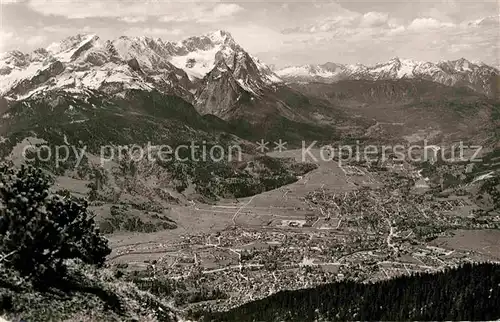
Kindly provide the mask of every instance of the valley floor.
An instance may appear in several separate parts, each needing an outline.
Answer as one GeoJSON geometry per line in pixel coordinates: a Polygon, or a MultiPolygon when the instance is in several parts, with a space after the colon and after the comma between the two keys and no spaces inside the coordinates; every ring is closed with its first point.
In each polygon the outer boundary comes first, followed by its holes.
{"type": "MultiPolygon", "coordinates": [[[[341,166],[335,161],[319,163],[317,168],[295,183],[251,197],[235,200],[224,200],[212,205],[194,203],[186,207],[173,207],[170,216],[180,225],[177,229],[146,234],[111,235],[110,240],[114,252],[108,257],[111,264],[125,266],[138,284],[148,288],[152,280],[160,280],[177,289],[174,299],[179,306],[189,310],[224,309],[267,296],[281,290],[304,288],[348,278],[363,281],[372,281],[415,272],[431,272],[468,261],[499,261],[500,255],[496,249],[500,235],[497,231],[452,214],[456,210],[473,207],[467,199],[448,199],[406,205],[397,203],[378,207],[377,203],[366,206],[358,204],[358,200],[379,200],[363,193],[384,185],[384,174],[370,171],[360,166],[348,165],[341,166]],[[423,228],[440,230],[429,240],[420,232],[423,228]],[[449,208],[446,213],[438,213],[433,219],[436,204],[449,208]]],[[[277,156],[300,158],[300,151],[288,151],[277,156]]]]}

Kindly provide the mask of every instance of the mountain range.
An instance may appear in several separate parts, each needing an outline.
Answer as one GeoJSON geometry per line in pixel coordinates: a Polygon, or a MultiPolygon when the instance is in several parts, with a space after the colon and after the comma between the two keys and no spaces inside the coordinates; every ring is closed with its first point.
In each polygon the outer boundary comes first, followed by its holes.
{"type": "Polygon", "coordinates": [[[333,63],[329,62],[321,65],[311,65],[291,66],[281,69],[275,71],[281,78],[289,82],[336,82],[342,80],[386,80],[409,79],[418,79],[427,80],[443,84],[449,86],[464,86],[493,97],[498,91],[499,82],[498,78],[500,74],[498,69],[480,62],[473,63],[464,58],[448,61],[441,61],[436,63],[417,61],[395,57],[386,62],[376,64],[372,66],[368,66],[361,64],[350,65],[333,63]]]}
{"type": "MultiPolygon", "coordinates": [[[[95,35],[76,35],[29,53],[13,51],[0,55],[0,123],[4,128],[0,135],[6,135],[7,130],[27,126],[12,115],[27,117],[24,105],[35,106],[41,103],[70,109],[71,122],[83,122],[96,113],[96,108],[115,104],[117,109],[127,106],[127,112],[145,111],[148,115],[153,112],[147,104],[153,104],[162,94],[167,102],[176,102],[180,99],[182,104],[167,103],[172,110],[163,114],[175,119],[175,125],[182,127],[178,120],[200,120],[203,115],[209,116],[211,126],[245,139],[276,138],[299,141],[305,139],[325,139],[373,135],[372,126],[387,123],[400,123],[405,120],[414,125],[384,135],[391,138],[411,135],[420,131],[442,131],[446,128],[448,133],[477,133],[477,126],[470,130],[470,124],[482,124],[489,128],[495,129],[499,70],[482,63],[473,63],[465,59],[435,63],[421,62],[396,58],[374,66],[337,64],[307,65],[274,70],[249,53],[236,42],[229,32],[220,30],[200,36],[194,36],[178,42],[170,42],[157,38],[123,36],[113,40],[103,40],[95,35]],[[457,104],[471,107],[464,110],[446,108],[457,104]],[[77,100],[89,108],[75,106],[77,100]],[[436,110],[444,117],[436,119],[436,110]],[[180,105],[191,106],[180,110],[180,105]]],[[[206,132],[208,124],[196,121],[206,132]]]]}
{"type": "MultiPolygon", "coordinates": [[[[497,96],[499,70],[483,64],[461,60],[436,63],[421,63],[396,58],[375,66],[332,64],[310,65],[274,70],[241,47],[227,31],[218,31],[176,42],[144,37],[122,37],[105,41],[94,35],[76,35],[30,53],[12,51],[0,55],[0,162],[5,159],[15,165],[26,163],[48,171],[54,179],[53,191],[63,196],[86,197],[102,233],[114,235],[115,257],[145,255],[148,259],[161,246],[177,245],[181,251],[210,245],[212,233],[225,228],[233,236],[245,236],[246,228],[235,221],[238,213],[254,199],[240,199],[283,187],[265,196],[260,204],[289,213],[294,208],[314,226],[321,218],[312,223],[314,212],[303,206],[321,181],[322,198],[330,203],[325,190],[347,189],[343,203],[352,211],[352,200],[361,208],[379,208],[391,200],[398,214],[401,200],[409,210],[419,203],[442,198],[438,192],[471,176],[489,180],[485,186],[471,186],[484,208],[496,207],[500,199],[498,174],[500,150],[500,101],[497,96]],[[462,163],[448,173],[447,165],[425,163],[422,175],[441,188],[419,198],[409,193],[415,179],[371,162],[351,162],[335,171],[337,165],[302,163],[294,157],[280,158],[262,152],[300,147],[329,145],[365,148],[365,156],[374,157],[372,147],[393,148],[418,146],[423,142],[453,149],[459,141],[474,148],[481,145],[486,153],[495,149],[462,178],[462,163]],[[239,208],[234,214],[227,209],[216,215],[217,200],[222,207],[239,208]],[[235,145],[241,148],[241,160],[230,152],[235,145]],[[294,207],[273,207],[277,199],[294,207]],[[213,153],[215,145],[229,152],[213,153]],[[159,231],[180,227],[172,234],[159,231]],[[301,179],[297,187],[284,187],[301,179]],[[145,247],[135,248],[134,238],[145,247]],[[355,199],[346,199],[351,188],[355,199]],[[24,149],[32,145],[39,150],[24,149]]],[[[498,293],[485,292],[467,314],[462,314],[462,300],[478,290],[488,290],[499,281],[488,283],[493,267],[485,265],[471,273],[472,267],[406,280],[409,300],[402,304],[391,299],[401,294],[400,279],[373,284],[339,283],[306,290],[283,292],[222,313],[207,313],[205,321],[286,320],[390,319],[492,319],[499,315],[477,315],[478,309],[498,308],[498,293]],[[444,276],[453,280],[442,287],[446,294],[444,305],[436,308],[436,287],[444,276]],[[384,301],[369,307],[376,294],[389,294],[384,301]],[[474,277],[464,290],[464,277],[474,277]],[[357,314],[368,307],[374,310],[357,314]],[[428,285],[424,290],[413,286],[428,285]]],[[[137,274],[125,259],[115,272],[100,274],[78,289],[78,296],[45,296],[48,292],[34,293],[29,282],[19,285],[17,275],[4,275],[0,290],[9,289],[0,300],[0,314],[14,309],[16,319],[44,320],[38,312],[54,320],[51,309],[92,313],[90,320],[100,320],[88,306],[114,314],[112,320],[125,320],[124,310],[137,310],[153,319],[152,311],[163,321],[173,320],[169,303],[181,304],[182,313],[193,313],[211,303],[235,305],[248,288],[240,288],[235,297],[222,288],[212,289],[214,278],[197,278],[205,273],[194,252],[194,261],[182,255],[167,269],[169,274],[179,272],[179,280],[161,279],[164,261],[159,259],[137,274]],[[23,315],[34,308],[33,318],[23,315]],[[113,313],[107,302],[118,307],[113,313]],[[195,265],[184,275],[189,264],[195,265]]],[[[435,204],[429,204],[430,219],[422,221],[419,210],[413,224],[419,238],[448,233],[444,230],[483,224],[486,214],[443,222],[435,204]]],[[[360,246],[385,245],[393,255],[389,239],[399,233],[391,225],[388,240],[380,232],[389,230],[383,217],[366,220],[364,209],[359,220],[346,220],[362,230],[365,223],[370,235],[360,246]]],[[[237,257],[220,257],[222,247],[215,246],[215,252],[207,255],[211,266],[214,258],[231,270],[237,257]]],[[[260,228],[260,223],[272,228],[273,220],[261,220],[245,209],[251,231],[260,228]]],[[[251,279],[246,282],[223,271],[223,279],[253,288],[251,279]]],[[[308,276],[313,271],[299,258],[308,276]]],[[[280,265],[263,268],[262,272],[279,269],[280,265]]],[[[294,234],[298,226],[285,228],[294,234]]],[[[134,312],[130,320],[140,317],[134,312]]]]}
{"type": "Polygon", "coordinates": [[[161,92],[177,95],[195,104],[202,113],[222,114],[245,93],[258,97],[265,89],[284,82],[323,82],[330,83],[342,80],[375,80],[420,79],[436,82],[449,86],[464,86],[491,96],[495,94],[498,86],[499,70],[483,63],[473,63],[463,58],[456,60],[435,63],[396,58],[373,66],[327,63],[320,65],[291,66],[274,71],[238,45],[229,32],[220,30],[201,36],[191,37],[179,42],[169,42],[156,38],[123,36],[113,40],[104,41],[95,35],[77,35],[28,54],[17,51],[6,52],[0,56],[0,94],[10,99],[19,100],[44,91],[62,90],[80,95],[87,90],[99,90],[113,95],[125,89],[157,90],[161,92]],[[229,90],[229,95],[220,95],[221,87],[229,90]]]}
{"type": "Polygon", "coordinates": [[[0,94],[10,100],[20,100],[49,91],[60,90],[77,95],[81,95],[94,90],[114,95],[129,89],[135,89],[149,91],[153,90],[182,97],[189,102],[193,102],[203,112],[215,112],[213,106],[218,106],[223,112],[245,92],[257,97],[264,87],[282,82],[266,65],[250,55],[237,44],[228,32],[219,30],[199,37],[191,37],[179,42],[165,42],[160,39],[141,37],[132,38],[123,36],[111,41],[104,41],[95,35],[78,35],[67,38],[46,48],[38,49],[29,54],[13,51],[3,54],[0,58],[0,75],[1,79],[0,94]],[[225,97],[221,97],[216,83],[227,86],[230,91],[225,97]],[[204,77],[211,82],[203,81],[204,77]]]}

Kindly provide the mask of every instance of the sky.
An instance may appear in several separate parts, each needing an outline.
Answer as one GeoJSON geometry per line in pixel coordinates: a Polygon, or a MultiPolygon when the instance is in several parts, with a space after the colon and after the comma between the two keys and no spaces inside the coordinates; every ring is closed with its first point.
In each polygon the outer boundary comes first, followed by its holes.
{"type": "Polygon", "coordinates": [[[440,1],[420,0],[405,0],[297,1],[253,0],[230,2],[221,1],[117,0],[0,0],[0,52],[17,49],[25,53],[79,33],[93,33],[106,40],[123,36],[147,36],[174,41],[220,29],[229,31],[237,43],[266,63],[281,67],[291,65],[323,63],[327,62],[375,64],[397,57],[426,61],[438,61],[464,57],[473,61],[480,61],[500,67],[500,9],[498,0],[446,0],[440,1]]]}

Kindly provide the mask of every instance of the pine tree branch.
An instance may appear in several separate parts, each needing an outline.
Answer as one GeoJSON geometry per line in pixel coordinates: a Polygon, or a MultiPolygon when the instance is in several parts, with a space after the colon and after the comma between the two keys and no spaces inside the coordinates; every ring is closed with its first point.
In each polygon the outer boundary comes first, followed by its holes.
{"type": "Polygon", "coordinates": [[[15,250],[11,251],[11,252],[7,254],[2,256],[0,259],[0,263],[2,262],[9,257],[18,252],[18,250],[15,250]]]}

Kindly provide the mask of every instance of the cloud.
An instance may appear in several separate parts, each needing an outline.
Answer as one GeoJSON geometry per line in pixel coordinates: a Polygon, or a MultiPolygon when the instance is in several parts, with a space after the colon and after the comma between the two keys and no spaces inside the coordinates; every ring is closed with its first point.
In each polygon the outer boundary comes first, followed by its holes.
{"type": "Polygon", "coordinates": [[[352,16],[336,16],[338,17],[328,18],[311,24],[307,24],[291,28],[283,29],[282,32],[283,34],[306,33],[317,33],[333,31],[337,31],[341,28],[352,27],[357,18],[358,17],[352,16]]]}
{"type": "Polygon", "coordinates": [[[464,22],[467,26],[478,27],[492,27],[499,28],[500,26],[500,15],[496,15],[494,16],[490,16],[471,21],[464,22]]]}
{"type": "Polygon", "coordinates": [[[27,0],[1,0],[1,5],[14,4],[25,2],[27,0]]]}
{"type": "Polygon", "coordinates": [[[241,6],[237,4],[232,4],[224,3],[208,6],[199,4],[191,6],[189,11],[184,10],[175,12],[162,16],[158,21],[165,22],[185,22],[189,21],[204,22],[215,22],[223,19],[228,18],[244,10],[241,6]]]}
{"type": "Polygon", "coordinates": [[[243,10],[241,6],[233,3],[201,2],[194,2],[190,0],[162,1],[155,0],[103,1],[98,1],[68,0],[62,1],[40,0],[31,0],[28,4],[31,9],[48,16],[52,15],[61,16],[71,19],[98,18],[113,18],[130,23],[142,22],[146,21],[147,17],[162,17],[160,21],[187,21],[210,22],[229,17],[243,10]]]}
{"type": "MultiPolygon", "coordinates": [[[[459,26],[451,22],[439,20],[431,17],[422,17],[416,18],[409,23],[404,24],[402,19],[397,19],[391,16],[386,12],[371,11],[364,14],[352,12],[345,16],[341,16],[329,17],[325,19],[316,21],[312,23],[284,29],[282,31],[283,34],[315,34],[329,32],[335,36],[370,35],[393,35],[416,31],[423,32],[446,28],[453,28],[459,26]]],[[[495,19],[491,18],[480,19],[470,23],[477,25],[481,24],[485,25],[498,24],[495,19]]]]}
{"type": "Polygon", "coordinates": [[[134,23],[145,22],[148,18],[145,16],[126,16],[128,17],[123,17],[118,19],[120,20],[127,23],[134,23]]]}
{"type": "Polygon", "coordinates": [[[45,42],[47,39],[47,37],[43,35],[35,35],[25,39],[25,42],[30,46],[38,46],[45,42]]]}
{"type": "Polygon", "coordinates": [[[213,18],[218,19],[224,17],[226,17],[231,16],[243,10],[243,9],[244,8],[237,4],[232,3],[230,4],[220,4],[215,6],[212,10],[210,14],[213,18]]]}
{"type": "Polygon", "coordinates": [[[341,15],[320,20],[313,23],[281,30],[283,34],[304,33],[313,33],[332,32],[336,34],[351,34],[359,32],[367,32],[360,30],[364,28],[395,28],[400,26],[394,22],[396,21],[390,18],[388,13],[371,11],[364,14],[361,14],[353,12],[345,12],[341,15]]]}
{"type": "MultiPolygon", "coordinates": [[[[312,34],[334,31],[341,29],[354,26],[359,23],[362,14],[347,9],[335,2],[317,2],[315,3],[304,4],[289,11],[291,17],[287,24],[293,23],[294,20],[301,22],[299,25],[294,26],[290,26],[281,30],[282,34],[312,34]]],[[[289,7],[293,6],[289,3],[289,7]]]]}
{"type": "MultiPolygon", "coordinates": [[[[485,16],[472,20],[447,19],[443,14],[443,19],[428,16],[416,16],[404,17],[393,12],[389,14],[385,12],[373,11],[367,13],[356,15],[330,17],[305,24],[294,26],[282,30],[283,40],[287,50],[293,50],[295,57],[301,57],[301,63],[319,63],[323,61],[354,62],[371,63],[384,60],[394,56],[431,61],[437,61],[443,59],[456,59],[461,57],[488,62],[497,61],[500,39],[498,28],[500,24],[500,16],[485,16]],[[312,56],[313,47],[315,60],[310,60],[306,56],[312,56]]],[[[277,55],[276,51],[273,56],[277,55]]]]}
{"type": "Polygon", "coordinates": [[[246,24],[245,26],[237,27],[233,27],[229,29],[236,42],[251,53],[257,54],[264,52],[278,51],[283,45],[283,35],[279,32],[268,27],[254,24],[246,24]]]}
{"type": "Polygon", "coordinates": [[[409,24],[408,29],[411,30],[420,31],[432,29],[437,29],[442,28],[453,27],[456,25],[455,24],[447,22],[442,22],[434,18],[416,18],[409,24]]]}
{"type": "Polygon", "coordinates": [[[452,53],[455,53],[462,52],[462,51],[471,49],[473,47],[469,44],[453,44],[449,47],[449,51],[452,53]]]}
{"type": "Polygon", "coordinates": [[[14,33],[12,32],[7,31],[3,30],[0,30],[0,52],[2,52],[6,49],[4,49],[4,45],[12,41],[15,37],[14,33]]]}
{"type": "Polygon", "coordinates": [[[18,34],[11,31],[0,30],[0,52],[5,51],[5,44],[18,44],[22,43],[32,47],[38,47],[48,38],[43,35],[31,35],[33,36],[22,37],[18,34]]]}
{"type": "Polygon", "coordinates": [[[389,16],[387,13],[375,12],[369,12],[365,14],[361,17],[360,27],[378,27],[387,24],[388,20],[389,20],[389,16]]]}
{"type": "Polygon", "coordinates": [[[59,1],[51,0],[31,0],[28,4],[31,9],[49,17],[50,15],[61,16],[71,19],[78,19],[98,17],[102,18],[107,17],[113,18],[132,17],[146,15],[157,16],[171,12],[173,5],[169,2],[163,2],[147,0],[143,1],[134,0],[128,1],[94,1],[72,0],[59,1]]]}
{"type": "Polygon", "coordinates": [[[169,36],[177,36],[182,34],[183,33],[181,29],[177,29],[157,28],[139,28],[133,27],[135,28],[130,28],[126,30],[124,34],[132,36],[144,36],[159,37],[165,39],[163,40],[167,40],[169,36]]]}
{"type": "Polygon", "coordinates": [[[401,26],[396,26],[390,29],[386,32],[386,35],[391,36],[395,36],[403,33],[406,32],[406,28],[404,26],[400,25],[401,26]]]}

